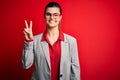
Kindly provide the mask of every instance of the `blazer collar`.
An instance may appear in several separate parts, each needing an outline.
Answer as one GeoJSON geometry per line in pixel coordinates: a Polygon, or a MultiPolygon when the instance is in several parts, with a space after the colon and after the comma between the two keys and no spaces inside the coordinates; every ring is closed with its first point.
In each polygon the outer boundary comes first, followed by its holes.
{"type": "MultiPolygon", "coordinates": [[[[64,35],[62,31],[63,30],[59,30],[59,35],[58,40],[64,41],[64,35]]],[[[41,41],[47,40],[46,41],[48,40],[47,36],[47,32],[45,31],[43,34],[41,41]]]]}

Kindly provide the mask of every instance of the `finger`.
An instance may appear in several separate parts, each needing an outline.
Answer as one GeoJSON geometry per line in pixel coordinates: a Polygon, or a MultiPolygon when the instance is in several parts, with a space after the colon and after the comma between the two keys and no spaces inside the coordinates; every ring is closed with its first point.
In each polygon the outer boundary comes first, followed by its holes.
{"type": "Polygon", "coordinates": [[[24,31],[23,31],[25,39],[28,40],[29,40],[28,37],[27,33],[24,31]]]}
{"type": "Polygon", "coordinates": [[[27,33],[29,33],[28,29],[25,28],[24,31],[27,33]]]}
{"type": "Polygon", "coordinates": [[[32,21],[30,21],[30,28],[32,31],[32,21]]]}
{"type": "Polygon", "coordinates": [[[24,35],[26,35],[28,34],[24,31],[23,30],[24,35]]]}
{"type": "Polygon", "coordinates": [[[28,28],[28,24],[26,19],[25,21],[25,25],[27,29],[28,28]]]}

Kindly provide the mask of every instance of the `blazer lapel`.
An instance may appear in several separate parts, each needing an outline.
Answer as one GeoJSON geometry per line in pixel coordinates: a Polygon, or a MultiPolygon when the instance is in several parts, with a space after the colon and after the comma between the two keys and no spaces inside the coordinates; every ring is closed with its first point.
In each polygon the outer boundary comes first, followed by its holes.
{"type": "Polygon", "coordinates": [[[47,61],[50,69],[51,69],[50,60],[49,50],[48,43],[46,41],[42,41],[41,43],[43,51],[45,55],[47,61]]]}
{"type": "MultiPolygon", "coordinates": [[[[60,69],[61,71],[65,60],[65,59],[69,57],[69,45],[66,39],[65,34],[64,37],[64,41],[61,41],[61,58],[60,65],[60,69]]],[[[41,43],[43,52],[44,52],[46,59],[48,63],[50,70],[51,68],[50,59],[49,50],[48,43],[46,41],[42,41],[41,43]]]]}
{"type": "MultiPolygon", "coordinates": [[[[67,41],[66,42],[66,38],[64,41],[61,41],[61,57],[60,66],[60,70],[62,70],[64,64],[67,58],[69,58],[69,45],[67,41]]],[[[64,38],[65,38],[65,37],[64,36],[64,38]]]]}

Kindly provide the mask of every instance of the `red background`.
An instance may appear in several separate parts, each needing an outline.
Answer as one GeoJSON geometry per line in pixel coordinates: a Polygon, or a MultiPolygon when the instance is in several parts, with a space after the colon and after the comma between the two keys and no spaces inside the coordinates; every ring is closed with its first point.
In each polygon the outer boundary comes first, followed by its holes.
{"type": "MultiPolygon", "coordinates": [[[[59,0],[58,1],[61,5],[63,9],[62,30],[67,33],[77,38],[79,50],[79,55],[81,70],[81,80],[120,80],[120,1],[118,0],[65,0],[59,0]]],[[[44,8],[47,2],[51,0],[0,0],[0,36],[1,34],[0,41],[0,79],[3,80],[30,80],[32,73],[33,67],[28,70],[24,70],[22,67],[21,62],[21,58],[24,39],[23,30],[24,26],[25,28],[24,21],[26,18],[28,21],[32,20],[33,22],[33,29],[34,35],[38,34],[44,31],[45,29],[45,24],[43,14],[44,8]]]]}

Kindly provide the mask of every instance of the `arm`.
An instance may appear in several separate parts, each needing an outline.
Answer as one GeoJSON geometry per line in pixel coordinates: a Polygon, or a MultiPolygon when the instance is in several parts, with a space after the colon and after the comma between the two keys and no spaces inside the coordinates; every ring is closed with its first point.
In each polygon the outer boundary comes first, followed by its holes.
{"type": "Polygon", "coordinates": [[[27,69],[32,66],[34,60],[33,47],[33,41],[29,42],[26,42],[25,40],[24,45],[24,46],[22,54],[22,62],[23,68],[27,69]]]}
{"type": "Polygon", "coordinates": [[[80,80],[80,68],[78,56],[78,49],[76,40],[75,38],[71,44],[71,50],[70,48],[71,52],[71,56],[72,54],[71,59],[71,79],[69,80],[80,80]]]}
{"type": "Polygon", "coordinates": [[[25,21],[25,26],[26,26],[24,30],[24,34],[26,42],[25,40],[24,45],[24,46],[22,54],[22,64],[25,69],[28,69],[30,66],[31,68],[31,66],[33,63],[34,58],[33,49],[33,38],[32,25],[32,21],[30,21],[30,27],[28,27],[28,24],[26,20],[25,21]]]}

